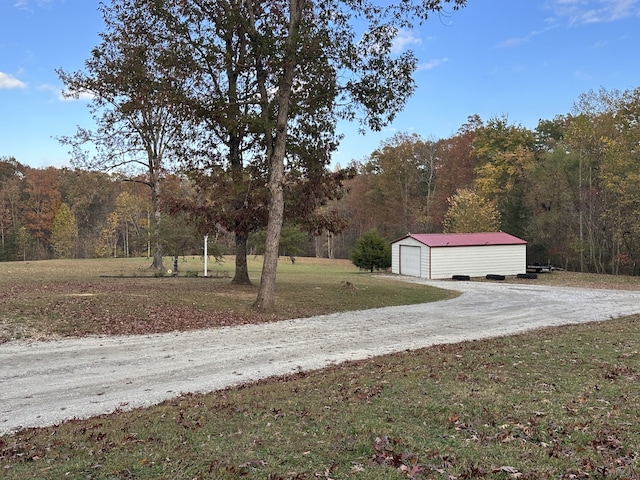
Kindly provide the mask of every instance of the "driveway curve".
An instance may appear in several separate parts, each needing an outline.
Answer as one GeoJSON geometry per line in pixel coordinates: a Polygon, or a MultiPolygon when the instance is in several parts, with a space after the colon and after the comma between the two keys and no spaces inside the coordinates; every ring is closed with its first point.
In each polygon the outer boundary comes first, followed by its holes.
{"type": "Polygon", "coordinates": [[[438,344],[514,334],[541,327],[604,320],[640,312],[640,292],[480,282],[442,282],[402,279],[462,291],[460,297],[442,302],[341,313],[274,323],[145,336],[94,337],[42,342],[18,341],[0,345],[0,435],[26,428],[53,425],[74,418],[83,418],[117,410],[152,405],[187,392],[207,392],[271,376],[321,368],[327,365],[438,344]]]}

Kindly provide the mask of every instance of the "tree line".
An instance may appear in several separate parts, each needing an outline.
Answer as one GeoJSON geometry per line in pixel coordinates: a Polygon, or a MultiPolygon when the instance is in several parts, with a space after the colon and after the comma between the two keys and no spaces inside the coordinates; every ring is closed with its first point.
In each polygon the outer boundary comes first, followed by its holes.
{"type": "MultiPolygon", "coordinates": [[[[150,250],[149,235],[149,218],[152,213],[148,192],[139,179],[96,171],[51,167],[40,169],[27,166],[10,157],[0,158],[0,257],[3,261],[20,260],[37,260],[55,258],[82,258],[136,256],[145,254],[150,250]]],[[[170,234],[167,230],[168,242],[170,234]]]]}
{"type": "MultiPolygon", "coordinates": [[[[580,271],[619,274],[637,274],[640,257],[640,160],[637,146],[640,142],[640,88],[627,91],[590,91],[580,96],[571,113],[540,121],[534,130],[510,123],[505,116],[483,120],[473,115],[452,137],[428,141],[415,134],[398,134],[384,142],[366,158],[353,162],[346,168],[334,167],[332,190],[316,203],[311,191],[323,183],[291,181],[286,199],[289,213],[280,241],[279,254],[347,258],[358,239],[373,229],[389,241],[409,233],[462,232],[502,230],[528,240],[528,260],[580,271]],[[310,203],[312,208],[300,208],[297,203],[310,203]]],[[[82,169],[30,168],[11,158],[0,159],[0,256],[2,260],[152,255],[151,227],[154,210],[146,178],[82,169]]],[[[204,204],[198,188],[204,177],[180,172],[162,174],[162,246],[167,255],[202,253],[202,235],[207,232],[222,251],[235,253],[233,222],[226,224],[204,204]],[[214,227],[205,232],[201,227],[210,225],[214,227]]],[[[266,218],[247,228],[247,254],[264,253],[266,218]]],[[[206,192],[226,192],[235,185],[230,181],[217,190],[208,185],[206,192]]]]}
{"type": "Polygon", "coordinates": [[[385,142],[367,158],[353,164],[359,174],[350,181],[350,192],[341,204],[343,211],[350,219],[347,244],[370,229],[376,229],[389,240],[411,233],[492,231],[502,230],[528,241],[528,260],[578,271],[617,274],[639,274],[640,259],[640,88],[623,91],[602,89],[584,93],[575,102],[572,112],[541,120],[533,131],[512,123],[504,116],[485,120],[473,115],[451,138],[426,141],[417,135],[399,134],[385,142]]]}
{"type": "MultiPolygon", "coordinates": [[[[636,272],[634,176],[637,91],[589,92],[577,101],[575,112],[542,122],[533,130],[510,124],[507,118],[481,119],[475,115],[452,137],[435,141],[404,133],[388,140],[367,158],[339,169],[331,169],[331,156],[342,140],[335,129],[339,120],[357,121],[363,129],[381,130],[401,111],[416,86],[412,77],[418,62],[410,50],[397,54],[393,45],[399,34],[449,7],[454,10],[464,7],[466,0],[406,0],[379,5],[375,0],[248,0],[114,0],[101,4],[105,28],[80,72],[57,71],[70,97],[87,95],[96,126],[59,139],[70,148],[73,174],[107,178],[122,189],[106,207],[110,213],[90,226],[78,212],[85,208],[61,195],[48,210],[31,207],[12,217],[6,235],[15,235],[15,251],[27,258],[28,243],[35,258],[69,254],[62,240],[75,231],[85,239],[89,228],[102,252],[135,251],[142,235],[155,269],[162,269],[162,255],[191,248],[171,232],[194,231],[194,236],[223,231],[232,236],[236,261],[234,283],[250,283],[245,260],[250,248],[263,248],[263,268],[255,307],[265,310],[273,309],[276,267],[286,229],[298,229],[314,240],[315,250],[331,257],[346,256],[355,239],[374,228],[389,240],[409,232],[464,231],[501,229],[529,240],[530,258],[576,269],[610,273],[636,272]],[[139,222],[122,222],[123,214],[140,197],[138,188],[146,189],[149,203],[139,222]],[[108,237],[101,243],[95,239],[98,230],[108,237]],[[37,227],[35,217],[51,228],[37,227]],[[261,231],[264,240],[251,243],[261,231]]],[[[96,255],[99,248],[76,247],[72,255],[96,255]]],[[[39,175],[22,168],[24,180],[39,175]]],[[[35,191],[26,195],[37,204],[35,191]]],[[[54,175],[46,168],[40,175],[54,175]]]]}

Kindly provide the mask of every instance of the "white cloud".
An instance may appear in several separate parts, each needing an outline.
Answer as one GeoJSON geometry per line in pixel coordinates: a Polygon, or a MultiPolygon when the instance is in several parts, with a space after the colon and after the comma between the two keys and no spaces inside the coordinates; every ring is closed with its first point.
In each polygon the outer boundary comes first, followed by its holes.
{"type": "Polygon", "coordinates": [[[4,73],[0,71],[0,89],[26,88],[26,84],[9,74],[4,73]]]}
{"type": "Polygon", "coordinates": [[[418,65],[417,70],[420,71],[432,70],[432,69],[437,67],[448,61],[448,57],[443,57],[445,58],[438,59],[434,59],[427,62],[422,63],[418,65]]]}
{"type": "Polygon", "coordinates": [[[38,87],[39,90],[52,92],[55,96],[56,100],[64,102],[68,101],[85,100],[90,100],[95,97],[90,93],[85,91],[83,92],[76,92],[66,91],[56,86],[48,84],[43,84],[38,87]]]}
{"type": "Polygon", "coordinates": [[[17,8],[24,9],[29,9],[31,3],[35,3],[37,6],[41,7],[46,5],[52,1],[50,0],[15,0],[13,6],[17,8]]]}
{"type": "Polygon", "coordinates": [[[421,45],[422,41],[419,37],[415,36],[412,31],[404,29],[400,29],[392,44],[391,52],[395,54],[400,53],[407,49],[412,45],[421,45]]]}
{"type": "Polygon", "coordinates": [[[610,22],[627,18],[636,17],[640,16],[640,0],[552,0],[548,5],[554,12],[556,16],[568,19],[570,24],[582,24],[610,22]]]}
{"type": "Polygon", "coordinates": [[[86,91],[78,92],[73,92],[67,91],[63,92],[61,91],[60,99],[65,100],[81,100],[86,101],[91,100],[96,97],[93,94],[86,91]]]}
{"type": "Polygon", "coordinates": [[[522,44],[527,43],[532,39],[537,36],[545,34],[548,31],[558,27],[555,25],[551,25],[541,30],[536,30],[532,31],[527,35],[523,37],[514,37],[506,40],[502,42],[497,45],[498,48],[507,48],[516,47],[522,44]]]}

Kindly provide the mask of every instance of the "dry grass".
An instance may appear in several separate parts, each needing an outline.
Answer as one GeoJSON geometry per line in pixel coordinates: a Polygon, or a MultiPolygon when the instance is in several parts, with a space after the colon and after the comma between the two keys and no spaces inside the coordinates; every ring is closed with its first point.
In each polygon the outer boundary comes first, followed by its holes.
{"type": "MultiPolygon", "coordinates": [[[[68,336],[158,333],[266,322],[305,317],[335,312],[432,301],[452,297],[450,292],[418,285],[390,284],[382,279],[359,271],[347,261],[300,258],[294,264],[283,259],[278,269],[277,310],[268,314],[256,312],[251,306],[257,295],[256,286],[239,286],[230,284],[235,260],[231,258],[219,264],[211,263],[207,279],[202,276],[203,266],[201,258],[191,257],[179,260],[179,276],[154,276],[149,259],[106,259],[90,260],[0,263],[0,343],[21,338],[40,339],[68,336]]],[[[255,285],[259,281],[261,258],[249,258],[250,275],[255,285]]]]}
{"type": "MultiPolygon", "coordinates": [[[[640,479],[640,315],[617,320],[541,330],[517,336],[439,346],[338,365],[323,370],[270,379],[205,395],[187,395],[152,408],[118,413],[0,437],[0,476],[8,480],[39,479],[268,479],[272,480],[351,479],[357,480],[422,479],[456,480],[469,479],[640,479]]],[[[561,273],[542,275],[533,282],[604,288],[639,288],[635,279],[561,273]]],[[[322,292],[339,281],[351,280],[360,292],[375,291],[375,285],[364,281],[371,276],[328,268],[333,274],[317,276],[309,283],[322,292]]],[[[294,271],[283,275],[285,290],[300,284],[302,278],[294,271]]],[[[175,279],[162,279],[155,285],[165,297],[177,284],[175,279]]],[[[72,294],[81,299],[101,294],[89,289],[72,294]]],[[[76,286],[80,278],[63,280],[76,286]]],[[[308,264],[310,271],[324,266],[308,264]]]]}
{"type": "MultiPolygon", "coordinates": [[[[538,278],[532,282],[544,284],[585,288],[612,289],[625,290],[640,290],[640,277],[608,275],[561,271],[556,271],[551,273],[544,273],[538,274],[538,278]]],[[[527,280],[514,280],[520,282],[527,282],[527,280]]]]}

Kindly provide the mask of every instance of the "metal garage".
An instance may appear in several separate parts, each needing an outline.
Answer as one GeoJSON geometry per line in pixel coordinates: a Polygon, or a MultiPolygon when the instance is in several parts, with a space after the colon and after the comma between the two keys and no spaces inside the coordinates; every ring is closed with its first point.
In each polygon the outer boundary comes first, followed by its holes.
{"type": "Polygon", "coordinates": [[[515,275],[526,272],[526,241],[503,232],[486,232],[482,233],[432,234],[410,234],[392,242],[392,273],[431,279],[445,279],[457,275],[467,275],[471,277],[484,276],[488,274],[507,275],[515,275]]]}

